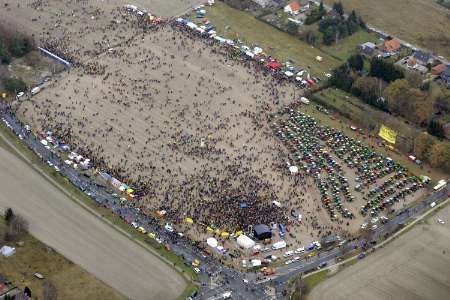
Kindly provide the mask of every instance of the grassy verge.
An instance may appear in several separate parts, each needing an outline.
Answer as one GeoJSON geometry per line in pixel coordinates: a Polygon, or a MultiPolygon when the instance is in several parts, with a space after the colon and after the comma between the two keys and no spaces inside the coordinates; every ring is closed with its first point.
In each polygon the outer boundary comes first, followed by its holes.
{"type": "MultiPolygon", "coordinates": [[[[300,67],[311,66],[312,74],[320,76],[339,65],[341,62],[317,48],[312,47],[298,38],[281,31],[257,19],[251,15],[245,12],[237,10],[221,2],[216,2],[214,6],[207,8],[206,18],[214,24],[218,33],[228,38],[239,39],[249,45],[258,45],[262,47],[266,53],[279,59],[283,62],[291,60],[300,67]],[[322,55],[324,61],[318,62],[315,58],[322,55]]],[[[197,21],[194,15],[192,19],[197,21]]]]}
{"type": "MultiPolygon", "coordinates": [[[[102,216],[102,218],[106,219],[108,224],[118,227],[128,234],[128,237],[132,240],[136,240],[142,242],[146,245],[150,246],[157,254],[164,258],[167,263],[172,267],[183,274],[185,278],[189,278],[187,286],[181,297],[185,295],[189,295],[198,288],[193,282],[197,279],[197,274],[193,271],[192,267],[186,264],[183,259],[172,252],[165,249],[163,245],[159,244],[154,240],[149,238],[145,235],[138,232],[110,210],[98,205],[90,198],[76,187],[70,183],[70,181],[45,164],[40,163],[40,159],[21,141],[11,131],[2,124],[0,124],[0,132],[10,140],[18,150],[37,167],[64,188],[65,191],[69,193],[71,197],[80,200],[87,206],[102,216]]],[[[0,145],[27,163],[25,159],[16,153],[17,152],[0,137],[0,145]]]]}
{"type": "Polygon", "coordinates": [[[357,52],[357,46],[366,42],[370,42],[377,43],[379,42],[378,36],[375,34],[364,30],[360,30],[352,35],[347,37],[335,44],[328,46],[321,46],[320,49],[328,54],[338,58],[343,62],[347,60],[352,54],[357,52]]]}
{"type": "MultiPolygon", "coordinates": [[[[75,294],[77,299],[127,299],[83,269],[56,252],[29,234],[25,234],[20,239],[24,246],[19,246],[14,243],[6,243],[16,248],[16,252],[13,256],[6,258],[0,256],[0,272],[16,285],[22,290],[27,286],[31,289],[34,299],[43,299],[43,280],[36,278],[33,274],[37,272],[45,276],[45,279],[53,283],[57,290],[59,299],[74,299],[75,294]]],[[[0,222],[0,233],[4,232],[6,226],[2,219],[0,222]]]]}
{"type": "Polygon", "coordinates": [[[328,275],[328,270],[323,270],[321,271],[316,273],[303,279],[305,283],[309,290],[311,290],[318,284],[326,279],[328,275]]]}

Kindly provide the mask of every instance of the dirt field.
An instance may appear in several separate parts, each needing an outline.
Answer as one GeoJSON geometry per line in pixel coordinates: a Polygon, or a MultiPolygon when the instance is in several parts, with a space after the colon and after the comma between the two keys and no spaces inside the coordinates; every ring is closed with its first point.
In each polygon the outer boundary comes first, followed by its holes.
{"type": "Polygon", "coordinates": [[[447,299],[450,292],[450,242],[450,206],[439,211],[421,224],[416,226],[396,240],[356,264],[349,267],[323,282],[313,289],[308,299],[428,299],[447,299]],[[438,218],[446,221],[444,225],[437,223],[438,218]]]}
{"type": "MultiPolygon", "coordinates": [[[[45,1],[37,10],[31,7],[12,8],[8,15],[19,17],[23,15],[39,19],[23,26],[33,26],[37,33],[39,26],[50,33],[44,39],[58,51],[63,52],[76,62],[76,67],[55,77],[41,92],[28,101],[16,104],[19,117],[34,128],[37,133],[50,129],[72,145],[76,151],[90,158],[97,168],[107,171],[121,180],[139,188],[146,195],[132,204],[146,211],[166,210],[168,221],[173,222],[178,231],[185,217],[191,217],[199,227],[190,228],[191,238],[205,241],[207,225],[222,231],[250,230],[250,226],[261,223],[290,223],[293,227],[286,239],[291,244],[307,243],[331,232],[344,235],[357,233],[365,219],[357,212],[367,200],[362,193],[355,193],[355,199],[345,204],[356,217],[353,221],[339,219],[333,222],[323,207],[318,189],[314,185],[312,175],[302,172],[298,179],[289,173],[287,163],[291,158],[286,148],[274,135],[267,119],[268,113],[278,112],[302,93],[293,85],[280,81],[250,63],[231,60],[217,44],[167,24],[144,32],[138,25],[135,17],[114,6],[116,2],[110,1],[99,9],[91,1],[77,5],[70,1],[68,9],[57,2],[45,1]],[[302,222],[291,220],[292,210],[302,213],[302,222]],[[273,201],[281,203],[282,208],[272,205],[273,201]]],[[[344,167],[345,176],[349,177],[349,192],[353,193],[356,186],[355,171],[344,167]]],[[[396,204],[402,206],[419,197],[419,193],[396,204]]],[[[380,185],[386,174],[371,183],[380,185]]],[[[235,246],[234,240],[227,240],[225,246],[235,246]]],[[[340,183],[334,182],[336,199],[340,183]]],[[[311,52],[304,62],[315,57],[311,52]]]]}
{"type": "Polygon", "coordinates": [[[111,227],[92,215],[69,198],[21,160],[4,149],[0,147],[0,183],[3,191],[0,195],[0,207],[9,207],[26,218],[30,225],[30,233],[37,238],[48,245],[104,282],[132,299],[175,299],[181,294],[185,286],[183,278],[175,271],[139,245],[134,243],[111,227]]]}
{"type": "MultiPolygon", "coordinates": [[[[450,56],[450,21],[449,19],[450,11],[442,6],[437,4],[435,0],[397,0],[393,1],[387,0],[380,0],[376,1],[366,0],[342,0],[346,13],[354,9],[358,14],[362,16],[365,21],[377,27],[406,41],[417,45],[449,58],[450,56]]],[[[333,4],[334,0],[325,0],[324,2],[329,5],[333,4]]]]}

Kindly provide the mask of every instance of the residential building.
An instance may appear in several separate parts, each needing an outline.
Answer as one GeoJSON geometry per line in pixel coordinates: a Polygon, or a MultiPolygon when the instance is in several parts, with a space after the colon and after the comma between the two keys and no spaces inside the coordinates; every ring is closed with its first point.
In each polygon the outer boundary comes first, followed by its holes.
{"type": "Polygon", "coordinates": [[[442,72],[444,72],[447,67],[448,66],[442,63],[437,65],[433,67],[432,67],[431,71],[433,75],[439,76],[442,72]]]}
{"type": "Polygon", "coordinates": [[[300,9],[300,4],[296,1],[292,1],[292,2],[285,6],[284,8],[284,12],[293,15],[297,15],[299,13],[300,9]]]}
{"type": "Polygon", "coordinates": [[[418,64],[425,66],[429,64],[432,64],[434,60],[432,54],[428,52],[424,52],[424,51],[419,50],[415,52],[413,56],[417,63],[418,64]]]}
{"type": "Polygon", "coordinates": [[[395,53],[401,48],[401,44],[399,40],[394,38],[394,39],[385,40],[383,47],[384,52],[390,53],[391,54],[395,53]]]}
{"type": "Polygon", "coordinates": [[[378,54],[378,52],[374,43],[370,42],[367,42],[360,45],[359,44],[359,48],[360,54],[368,58],[371,58],[378,54]]]}

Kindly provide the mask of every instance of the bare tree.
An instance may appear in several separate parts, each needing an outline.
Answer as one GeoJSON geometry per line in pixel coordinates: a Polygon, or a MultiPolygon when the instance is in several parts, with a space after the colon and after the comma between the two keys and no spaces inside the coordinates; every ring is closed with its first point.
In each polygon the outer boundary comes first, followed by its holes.
{"type": "Polygon", "coordinates": [[[22,216],[18,215],[14,215],[10,221],[9,222],[7,230],[4,236],[4,240],[7,241],[13,241],[19,239],[22,235],[28,231],[28,223],[22,216]]]}
{"type": "Polygon", "coordinates": [[[13,210],[11,208],[7,208],[5,212],[4,217],[6,223],[8,226],[13,219],[15,215],[14,214],[13,210]]]}
{"type": "Polygon", "coordinates": [[[56,300],[58,299],[57,290],[53,283],[47,280],[43,282],[43,299],[46,300],[56,300]]]}

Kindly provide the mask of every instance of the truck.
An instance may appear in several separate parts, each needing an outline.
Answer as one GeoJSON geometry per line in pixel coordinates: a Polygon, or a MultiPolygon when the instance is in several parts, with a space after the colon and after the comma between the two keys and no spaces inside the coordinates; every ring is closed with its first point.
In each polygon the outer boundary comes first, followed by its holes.
{"type": "Polygon", "coordinates": [[[279,235],[282,237],[286,235],[285,234],[286,230],[284,225],[282,224],[278,224],[279,231],[279,235]]]}
{"type": "Polygon", "coordinates": [[[438,184],[435,186],[433,188],[434,191],[438,191],[445,187],[447,183],[444,179],[440,179],[442,180],[438,181],[438,184]]]}
{"type": "Polygon", "coordinates": [[[278,242],[277,242],[272,245],[272,249],[274,250],[278,250],[281,249],[286,248],[287,245],[285,241],[283,240],[278,242]]]}

